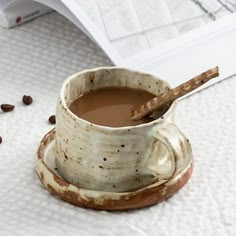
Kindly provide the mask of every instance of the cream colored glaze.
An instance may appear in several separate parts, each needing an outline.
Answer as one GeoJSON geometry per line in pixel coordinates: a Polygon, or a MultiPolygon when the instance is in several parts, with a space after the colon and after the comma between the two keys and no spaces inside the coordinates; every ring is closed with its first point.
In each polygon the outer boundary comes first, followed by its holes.
{"type": "Polygon", "coordinates": [[[66,182],[61,176],[57,170],[55,160],[56,152],[54,134],[55,136],[55,130],[53,129],[45,135],[40,144],[37,151],[36,164],[36,170],[43,184],[49,191],[66,201],[79,206],[107,210],[125,210],[143,207],[157,203],[171,196],[186,184],[191,175],[193,166],[192,159],[190,159],[187,167],[164,183],[160,184],[158,181],[148,185],[135,191],[127,192],[110,192],[90,190],[81,188],[66,182]]]}
{"type": "Polygon", "coordinates": [[[162,183],[185,169],[192,157],[191,146],[184,135],[173,123],[174,111],[175,103],[173,103],[166,113],[161,118],[149,123],[136,126],[132,126],[117,128],[113,128],[95,125],[80,118],[73,114],[68,108],[68,103],[82,94],[94,89],[115,86],[123,86],[131,88],[143,89],[153,94],[158,95],[162,93],[169,88],[168,84],[154,76],[126,69],[113,67],[111,68],[98,68],[77,73],[66,80],[63,85],[60,94],[56,114],[57,119],[56,130],[56,147],[57,153],[56,160],[59,171],[64,178],[69,182],[73,184],[87,189],[120,192],[139,188],[153,182],[157,182],[162,183]]]}

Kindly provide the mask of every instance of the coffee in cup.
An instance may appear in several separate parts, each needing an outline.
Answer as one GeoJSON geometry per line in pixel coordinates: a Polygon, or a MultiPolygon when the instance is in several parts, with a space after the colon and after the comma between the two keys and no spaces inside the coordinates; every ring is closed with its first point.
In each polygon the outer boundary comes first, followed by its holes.
{"type": "MultiPolygon", "coordinates": [[[[76,98],[69,103],[69,109],[77,116],[94,124],[111,127],[118,127],[133,126],[141,124],[150,122],[155,119],[151,117],[146,117],[137,121],[131,120],[131,113],[133,108],[146,102],[156,96],[155,95],[144,90],[140,89],[135,89],[124,87],[107,87],[105,88],[101,88],[96,90],[92,90],[76,98]]],[[[163,115],[168,108],[166,107],[159,112],[159,118],[163,115]]]]}
{"type": "Polygon", "coordinates": [[[163,93],[171,87],[164,81],[155,76],[148,74],[123,68],[111,67],[104,67],[83,71],[69,77],[63,84],[61,89],[57,106],[56,116],[57,118],[55,139],[56,149],[56,162],[58,170],[62,176],[69,182],[81,188],[101,191],[116,192],[130,191],[141,188],[152,183],[159,184],[166,182],[185,169],[190,163],[192,156],[191,147],[186,137],[174,123],[174,110],[176,103],[175,101],[167,108],[163,110],[161,117],[159,112],[154,112],[151,119],[146,122],[136,123],[131,123],[131,116],[121,117],[121,110],[125,110],[123,105],[128,103],[128,109],[137,103],[141,103],[145,100],[163,93]],[[107,118],[104,114],[104,110],[107,104],[113,107],[107,118]],[[90,115],[90,110],[94,115],[97,111],[101,117],[90,115]],[[137,99],[138,92],[142,95],[137,99]],[[118,109],[115,104],[121,109],[118,109]],[[101,109],[96,111],[96,108],[101,109]]]}

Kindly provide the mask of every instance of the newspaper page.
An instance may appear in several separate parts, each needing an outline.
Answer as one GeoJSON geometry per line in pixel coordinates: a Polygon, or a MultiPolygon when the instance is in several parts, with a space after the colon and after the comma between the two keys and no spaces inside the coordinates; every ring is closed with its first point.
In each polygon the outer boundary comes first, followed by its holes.
{"type": "Polygon", "coordinates": [[[90,35],[105,52],[117,66],[123,66],[140,70],[153,74],[168,81],[172,86],[176,86],[212,67],[219,66],[220,70],[220,76],[205,85],[206,87],[230,76],[236,73],[234,64],[233,63],[236,59],[236,13],[236,0],[139,0],[124,0],[120,1],[112,0],[61,0],[62,3],[74,14],[90,35]]]}
{"type": "Polygon", "coordinates": [[[120,54],[122,57],[126,57],[134,55],[146,50],[154,47],[164,42],[208,23],[216,20],[222,17],[233,13],[236,9],[236,0],[230,0],[226,1],[220,0],[203,0],[199,1],[193,0],[124,0],[120,1],[114,0],[74,0],[84,12],[120,54]]]}

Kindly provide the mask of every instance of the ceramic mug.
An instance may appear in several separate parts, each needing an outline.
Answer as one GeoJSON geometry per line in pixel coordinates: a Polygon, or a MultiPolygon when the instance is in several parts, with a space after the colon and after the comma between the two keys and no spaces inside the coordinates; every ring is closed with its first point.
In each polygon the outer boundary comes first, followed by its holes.
{"type": "MultiPolygon", "coordinates": [[[[192,154],[190,143],[184,135],[173,122],[173,114],[176,103],[172,103],[163,116],[151,122],[135,126],[131,126],[115,128],[96,125],[78,117],[69,110],[68,105],[70,101],[91,90],[107,87],[122,86],[131,88],[142,89],[154,94],[159,95],[169,89],[169,85],[164,81],[154,76],[147,74],[122,68],[112,67],[105,67],[82,71],[69,77],[63,84],[60,93],[56,113],[56,135],[55,139],[57,152],[56,161],[57,167],[61,175],[69,182],[82,188],[94,190],[118,192],[131,191],[154,182],[164,183],[185,169],[189,164],[191,160],[192,154]]],[[[155,117],[156,113],[152,115],[155,117]]]]}

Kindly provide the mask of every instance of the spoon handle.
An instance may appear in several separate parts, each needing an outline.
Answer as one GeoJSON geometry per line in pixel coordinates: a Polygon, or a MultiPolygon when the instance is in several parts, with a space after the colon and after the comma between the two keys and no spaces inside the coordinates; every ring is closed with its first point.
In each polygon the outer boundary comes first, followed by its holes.
{"type": "Polygon", "coordinates": [[[173,89],[169,90],[163,94],[152,99],[133,110],[131,119],[134,120],[138,120],[150,114],[155,110],[159,109],[159,108],[172,102],[178,98],[183,96],[201,86],[213,78],[218,77],[219,73],[218,67],[215,67],[206,71],[201,74],[182,84],[173,89]]]}

